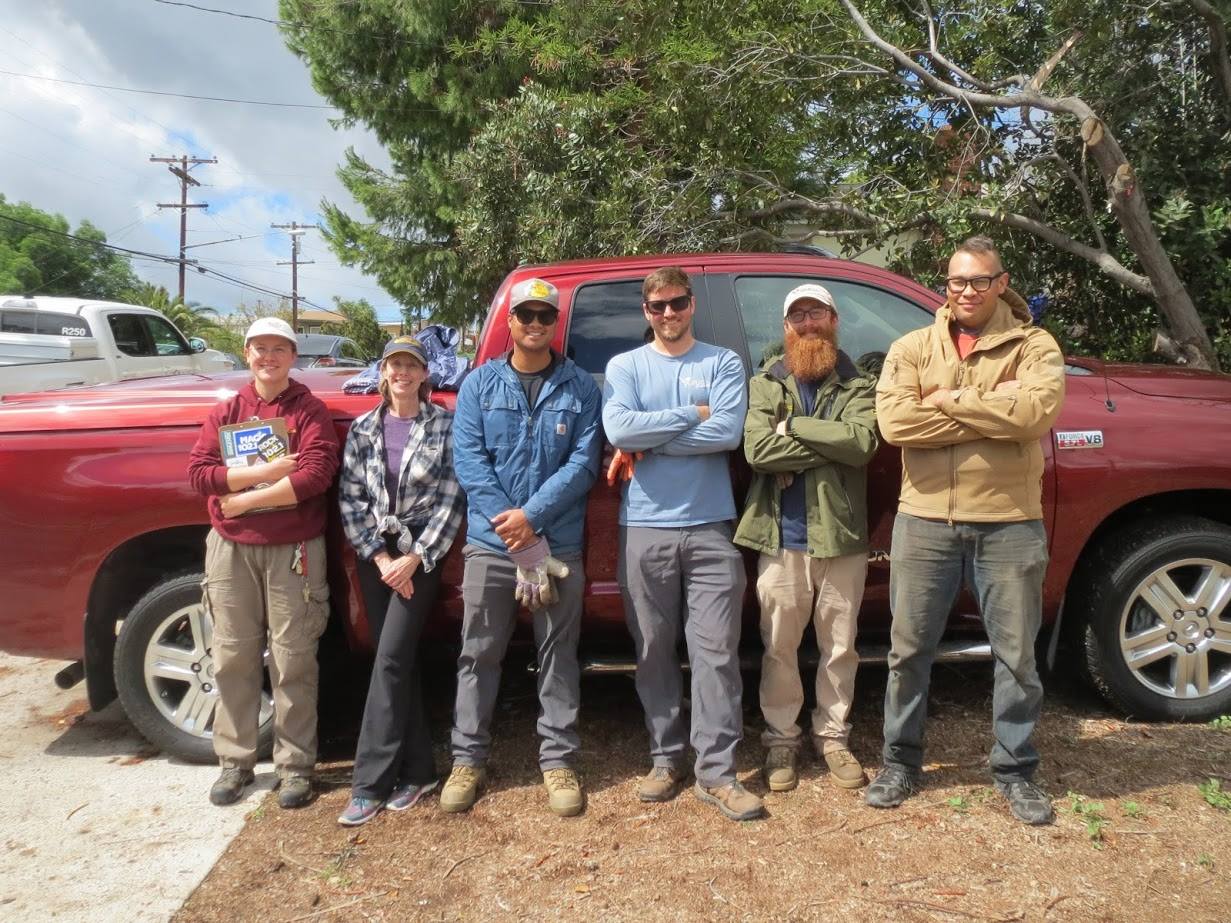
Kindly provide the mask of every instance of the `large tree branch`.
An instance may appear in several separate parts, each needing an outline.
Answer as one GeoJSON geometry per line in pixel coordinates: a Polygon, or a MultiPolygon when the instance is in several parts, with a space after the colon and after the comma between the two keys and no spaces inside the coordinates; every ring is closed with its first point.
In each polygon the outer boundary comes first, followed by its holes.
{"type": "Polygon", "coordinates": [[[1156,294],[1153,284],[1148,277],[1130,271],[1106,251],[1094,248],[1075,240],[1049,225],[1020,214],[985,208],[974,208],[969,211],[971,216],[1028,232],[1063,250],[1093,263],[1114,279],[1132,289],[1155,298],[1156,294]]]}
{"type": "Polygon", "coordinates": [[[1231,58],[1228,51],[1228,40],[1226,24],[1219,12],[1206,0],[1188,0],[1189,4],[1206,22],[1210,37],[1210,52],[1223,95],[1226,116],[1231,120],[1231,58]]]}

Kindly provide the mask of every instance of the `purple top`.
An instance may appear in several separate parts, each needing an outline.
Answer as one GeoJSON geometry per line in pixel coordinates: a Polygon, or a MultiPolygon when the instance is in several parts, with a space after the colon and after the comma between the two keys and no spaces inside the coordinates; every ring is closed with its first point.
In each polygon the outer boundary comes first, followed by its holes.
{"type": "Polygon", "coordinates": [[[403,456],[415,423],[415,417],[398,417],[388,407],[382,415],[382,422],[386,470],[386,487],[390,502],[390,509],[396,508],[399,476],[403,456]]]}

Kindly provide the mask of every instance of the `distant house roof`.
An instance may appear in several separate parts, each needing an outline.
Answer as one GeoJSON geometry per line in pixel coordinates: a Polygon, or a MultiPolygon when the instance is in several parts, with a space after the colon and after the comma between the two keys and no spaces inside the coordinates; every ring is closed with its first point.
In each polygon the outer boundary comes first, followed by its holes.
{"type": "Polygon", "coordinates": [[[325,309],[305,308],[298,311],[298,320],[300,324],[320,325],[325,323],[340,324],[347,324],[347,317],[337,312],[325,309]]]}

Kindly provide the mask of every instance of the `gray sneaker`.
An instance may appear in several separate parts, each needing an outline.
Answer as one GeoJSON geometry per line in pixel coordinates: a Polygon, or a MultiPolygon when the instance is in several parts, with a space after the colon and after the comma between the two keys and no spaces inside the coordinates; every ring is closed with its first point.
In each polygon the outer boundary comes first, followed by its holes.
{"type": "Polygon", "coordinates": [[[1019,780],[1005,781],[995,780],[995,788],[1007,799],[1012,815],[1024,823],[1030,825],[1045,825],[1053,823],[1055,817],[1051,799],[1038,785],[1028,780],[1019,780]]]}
{"type": "Polygon", "coordinates": [[[209,798],[212,804],[219,806],[229,805],[239,801],[242,796],[244,788],[253,783],[255,778],[252,770],[229,767],[223,769],[219,777],[210,789],[209,798]]]}
{"type": "Polygon", "coordinates": [[[874,808],[893,808],[900,805],[917,790],[918,780],[916,775],[899,766],[885,765],[867,788],[864,798],[865,803],[874,808]]]}

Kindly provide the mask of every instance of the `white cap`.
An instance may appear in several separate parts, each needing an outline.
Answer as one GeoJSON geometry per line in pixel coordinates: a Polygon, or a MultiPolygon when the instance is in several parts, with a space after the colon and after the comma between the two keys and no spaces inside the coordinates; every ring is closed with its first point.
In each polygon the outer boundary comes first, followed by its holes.
{"type": "Polygon", "coordinates": [[[828,306],[836,311],[836,304],[832,295],[825,287],[815,283],[806,283],[791,290],[786,296],[783,307],[784,318],[794,303],[804,299],[811,299],[828,306]]]}
{"type": "Polygon", "coordinates": [[[536,278],[531,278],[522,281],[513,286],[510,295],[510,311],[520,305],[531,302],[540,302],[559,309],[559,294],[557,288],[549,282],[536,278]]]}
{"type": "Polygon", "coordinates": [[[298,343],[295,333],[286,321],[276,317],[262,317],[253,322],[248,329],[245,336],[245,345],[255,337],[268,335],[277,336],[288,340],[297,347],[298,343]]]}

